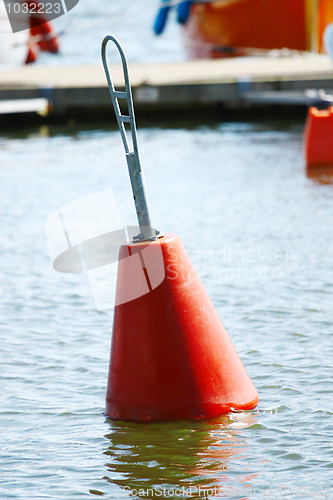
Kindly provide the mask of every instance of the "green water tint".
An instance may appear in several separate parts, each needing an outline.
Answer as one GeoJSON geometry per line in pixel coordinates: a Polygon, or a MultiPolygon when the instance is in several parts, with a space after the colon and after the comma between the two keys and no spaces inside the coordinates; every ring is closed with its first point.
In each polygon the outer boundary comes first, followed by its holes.
{"type": "MultiPolygon", "coordinates": [[[[229,464],[231,460],[245,457],[249,453],[247,439],[239,433],[239,429],[256,425],[256,418],[250,411],[237,414],[224,416],[207,421],[158,422],[149,424],[116,422],[110,424],[110,432],[105,437],[110,441],[110,445],[104,453],[108,459],[106,466],[109,473],[104,479],[119,486],[123,491],[124,496],[139,497],[181,498],[188,496],[195,498],[199,493],[207,498],[209,492],[222,494],[230,490],[229,479],[229,464]]],[[[240,487],[246,488],[243,475],[240,487]]],[[[250,487],[251,474],[248,477],[250,487]]]]}

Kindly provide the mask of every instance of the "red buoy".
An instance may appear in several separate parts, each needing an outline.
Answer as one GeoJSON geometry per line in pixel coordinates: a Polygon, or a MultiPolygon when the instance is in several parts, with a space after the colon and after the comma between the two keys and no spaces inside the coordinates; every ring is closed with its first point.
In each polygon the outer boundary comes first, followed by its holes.
{"type": "Polygon", "coordinates": [[[30,13],[29,17],[30,33],[28,52],[26,59],[26,64],[32,63],[36,61],[38,57],[39,51],[45,51],[57,54],[59,51],[60,46],[59,41],[59,37],[48,20],[49,18],[43,7],[43,4],[32,0],[26,0],[30,13]]]}
{"type": "Polygon", "coordinates": [[[120,250],[111,353],[107,391],[106,416],[115,419],[144,421],[158,419],[193,419],[213,417],[235,410],[248,410],[256,407],[258,400],[258,394],[245,369],[196,271],[179,238],[171,233],[153,241],[123,245],[120,250]],[[146,280],[146,289],[141,285],[141,296],[126,302],[124,298],[133,296],[133,286],[146,280]],[[161,276],[165,278],[160,283],[161,276]]]}
{"type": "Polygon", "coordinates": [[[323,166],[327,165],[328,166],[333,165],[333,108],[331,105],[326,109],[319,109],[315,106],[309,107],[305,129],[304,146],[306,163],[308,167],[323,166]]]}
{"type": "Polygon", "coordinates": [[[120,247],[113,330],[106,403],[106,416],[115,419],[140,421],[174,419],[195,419],[213,417],[235,410],[251,410],[258,404],[258,394],[229,338],[225,329],[193,265],[178,237],[172,234],[159,237],[159,232],[152,227],[145,191],[138,150],[134,112],[125,54],[117,39],[109,35],[104,38],[102,45],[102,58],[111,97],[125,150],[139,226],[140,233],[133,237],[133,242],[120,247]],[[106,46],[111,40],[118,49],[122,60],[126,92],[116,90],[112,82],[106,58],[106,46]],[[118,99],[126,99],[128,115],[122,115],[118,99]],[[129,143],[123,122],[129,124],[132,139],[129,143]]]}

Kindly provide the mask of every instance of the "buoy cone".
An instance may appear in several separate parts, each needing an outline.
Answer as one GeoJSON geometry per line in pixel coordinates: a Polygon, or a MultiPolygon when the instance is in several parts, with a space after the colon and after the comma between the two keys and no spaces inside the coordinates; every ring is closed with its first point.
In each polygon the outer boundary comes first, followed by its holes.
{"type": "Polygon", "coordinates": [[[158,419],[193,419],[213,417],[235,410],[249,410],[256,407],[258,400],[258,394],[243,365],[196,271],[179,238],[171,233],[154,241],[128,244],[120,248],[113,330],[106,405],[106,416],[115,419],[143,421],[158,419]]]}
{"type": "Polygon", "coordinates": [[[308,109],[307,118],[305,128],[304,143],[305,157],[306,163],[308,167],[322,166],[329,165],[333,165],[333,107],[331,106],[326,109],[318,109],[314,105],[308,109]]]}

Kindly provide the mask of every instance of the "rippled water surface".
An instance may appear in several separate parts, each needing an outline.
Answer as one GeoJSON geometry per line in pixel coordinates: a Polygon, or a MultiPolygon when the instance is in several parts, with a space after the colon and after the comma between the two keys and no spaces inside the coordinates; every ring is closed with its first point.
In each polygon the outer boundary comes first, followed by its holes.
{"type": "Polygon", "coordinates": [[[50,265],[44,233],[45,220],[52,211],[76,198],[110,187],[114,191],[124,224],[136,222],[119,132],[111,130],[42,129],[17,135],[2,135],[0,142],[0,212],[1,228],[0,259],[1,451],[2,455],[0,498],[73,499],[102,495],[106,498],[157,498],[297,498],[333,498],[332,416],[333,256],[333,186],[329,171],[320,178],[305,169],[302,157],[303,124],[273,123],[228,123],[171,128],[139,128],[139,142],[154,223],[160,230],[178,233],[191,256],[241,358],[261,397],[256,411],[232,414],[206,422],[170,422],[146,424],[107,421],[103,416],[111,334],[112,310],[97,312],[85,276],[57,274],[50,265]]]}

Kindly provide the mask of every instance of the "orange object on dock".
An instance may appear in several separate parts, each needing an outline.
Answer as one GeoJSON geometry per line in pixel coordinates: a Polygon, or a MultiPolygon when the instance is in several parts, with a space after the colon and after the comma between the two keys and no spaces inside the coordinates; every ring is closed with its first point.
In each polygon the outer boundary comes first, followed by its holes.
{"type": "Polygon", "coordinates": [[[254,409],[258,401],[258,394],[243,365],[196,271],[179,238],[171,233],[154,241],[123,245],[120,250],[115,310],[106,406],[106,416],[115,419],[143,421],[162,419],[195,419],[212,417],[236,410],[254,409]],[[131,295],[131,289],[145,274],[148,284],[148,292],[133,300],[124,302],[124,297],[131,295]],[[159,255],[163,257],[160,262],[164,269],[164,280],[153,285],[154,276],[162,276],[157,268],[159,255]],[[137,256],[137,270],[132,264],[137,256]]]}
{"type": "Polygon", "coordinates": [[[309,108],[306,122],[304,140],[304,148],[306,163],[309,167],[318,166],[333,166],[333,107],[331,106],[326,109],[318,109],[313,106],[309,108]]]}
{"type": "Polygon", "coordinates": [[[184,29],[184,41],[190,57],[210,57],[214,58],[230,56],[239,56],[246,55],[254,49],[262,49],[266,50],[287,48],[292,50],[322,52],[323,34],[328,23],[333,22],[333,2],[329,0],[280,0],[276,1],[268,0],[224,0],[193,4],[190,15],[184,29]]]}

